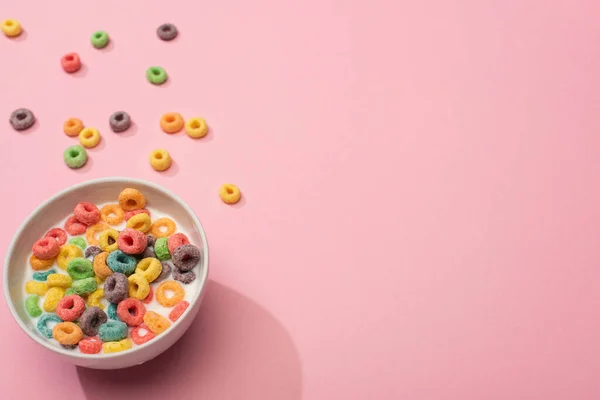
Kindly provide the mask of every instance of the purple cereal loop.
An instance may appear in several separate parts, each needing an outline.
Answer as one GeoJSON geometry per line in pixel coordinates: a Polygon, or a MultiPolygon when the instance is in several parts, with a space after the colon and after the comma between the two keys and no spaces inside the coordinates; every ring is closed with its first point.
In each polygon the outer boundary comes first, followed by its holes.
{"type": "Polygon", "coordinates": [[[29,109],[23,108],[19,108],[11,113],[9,121],[13,128],[18,131],[27,129],[31,127],[35,122],[35,118],[33,114],[29,109]]]}
{"type": "Polygon", "coordinates": [[[201,258],[201,253],[199,249],[195,246],[191,244],[185,244],[176,248],[172,255],[172,261],[174,266],[182,272],[186,272],[190,271],[200,262],[201,258]]]}
{"type": "Polygon", "coordinates": [[[79,320],[80,326],[84,334],[91,336],[97,336],[99,327],[106,322],[107,322],[108,318],[106,314],[103,310],[98,307],[93,306],[87,308],[80,317],[79,320]]]}
{"type": "Polygon", "coordinates": [[[160,275],[153,282],[153,283],[162,281],[163,280],[167,278],[171,272],[172,268],[170,263],[166,261],[162,261],[164,262],[161,262],[162,268],[160,275]]]}
{"type": "Polygon", "coordinates": [[[147,246],[150,247],[154,247],[156,240],[156,238],[152,235],[147,235],[147,246]]]}
{"type": "Polygon", "coordinates": [[[157,29],[157,35],[161,40],[165,41],[169,41],[174,39],[178,35],[178,31],[174,24],[167,23],[160,25],[157,29]]]}
{"type": "Polygon", "coordinates": [[[84,254],[85,258],[95,258],[98,254],[102,252],[102,250],[97,246],[91,246],[86,249],[84,254]]]}
{"type": "Polygon", "coordinates": [[[196,276],[195,272],[191,271],[183,272],[174,267],[173,272],[173,279],[180,282],[184,284],[188,284],[192,282],[196,279],[196,276]]]}
{"type": "Polygon", "coordinates": [[[127,276],[121,273],[115,272],[107,277],[104,283],[104,296],[109,302],[114,303],[118,303],[128,297],[129,282],[128,281],[127,276]]]}
{"type": "Polygon", "coordinates": [[[149,246],[146,247],[146,248],[139,256],[140,259],[147,258],[149,257],[156,258],[156,254],[153,247],[149,246]]]}

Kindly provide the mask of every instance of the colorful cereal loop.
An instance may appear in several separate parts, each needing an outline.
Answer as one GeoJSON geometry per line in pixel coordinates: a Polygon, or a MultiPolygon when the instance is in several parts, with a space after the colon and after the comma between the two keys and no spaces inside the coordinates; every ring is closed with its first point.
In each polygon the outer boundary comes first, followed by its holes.
{"type": "Polygon", "coordinates": [[[100,288],[88,295],[88,306],[94,306],[99,308],[103,310],[104,306],[101,302],[101,301],[104,297],[104,289],[100,288]]]}
{"type": "Polygon", "coordinates": [[[38,305],[38,304],[40,297],[37,295],[30,295],[26,298],[25,307],[27,312],[30,316],[34,318],[39,317],[42,313],[42,311],[38,305]]]}
{"type": "Polygon", "coordinates": [[[144,322],[148,327],[155,335],[159,335],[167,329],[168,329],[171,323],[168,319],[153,311],[147,311],[144,317],[144,322]]]}
{"type": "Polygon", "coordinates": [[[101,140],[101,136],[98,130],[94,128],[84,128],[79,135],[79,141],[82,146],[86,148],[93,148],[97,146],[101,140]]]}
{"type": "Polygon", "coordinates": [[[99,353],[102,349],[102,341],[96,336],[92,337],[88,337],[81,340],[78,344],[80,352],[84,354],[95,354],[99,353]]]}
{"type": "Polygon", "coordinates": [[[117,240],[119,235],[119,231],[111,228],[100,233],[99,238],[99,246],[103,251],[108,252],[112,252],[118,249],[118,245],[117,240]]]}
{"type": "Polygon", "coordinates": [[[127,221],[126,227],[145,233],[149,231],[151,224],[150,216],[145,213],[140,213],[133,216],[127,221]]]}
{"type": "Polygon", "coordinates": [[[151,152],[149,160],[151,165],[154,170],[159,171],[164,171],[170,168],[172,164],[172,159],[169,152],[164,149],[157,149],[151,152]]]}
{"type": "Polygon", "coordinates": [[[130,211],[139,209],[143,209],[146,205],[146,199],[143,194],[139,191],[135,189],[131,188],[126,188],[119,194],[118,199],[120,207],[125,211],[130,211]]]}
{"type": "Polygon", "coordinates": [[[32,280],[27,282],[26,281],[25,289],[28,294],[34,294],[40,296],[41,296],[45,295],[48,290],[48,286],[46,282],[41,282],[32,280]]]}
{"type": "Polygon", "coordinates": [[[96,275],[101,278],[105,279],[114,272],[108,267],[106,260],[110,253],[108,252],[102,252],[95,257],[93,261],[93,268],[96,275]]]}
{"type": "Polygon", "coordinates": [[[179,302],[172,310],[169,315],[169,319],[174,322],[180,318],[180,317],[185,311],[189,306],[189,302],[188,302],[184,300],[184,301],[179,302]]]}
{"type": "Polygon", "coordinates": [[[148,282],[152,282],[158,278],[162,271],[162,265],[160,261],[155,258],[149,257],[145,258],[138,262],[135,272],[137,274],[144,276],[148,282]]]}
{"type": "Polygon", "coordinates": [[[69,288],[72,284],[72,278],[68,275],[54,273],[56,274],[53,274],[49,275],[46,282],[47,282],[48,287],[56,287],[65,288],[63,289],[69,288]]]}
{"type": "Polygon", "coordinates": [[[145,343],[155,338],[155,334],[149,329],[149,327],[143,324],[132,329],[130,333],[131,339],[136,345],[140,345],[145,343]]]}
{"type": "Polygon", "coordinates": [[[46,270],[47,269],[51,267],[54,263],[55,259],[46,260],[42,260],[33,255],[32,254],[29,260],[31,266],[33,270],[38,271],[46,270]]]}
{"type": "MultiPolygon", "coordinates": [[[[63,130],[66,135],[71,137],[78,136],[81,131],[84,127],[81,120],[76,118],[70,118],[63,124],[63,130]]],[[[71,53],[64,57],[66,57],[70,55],[75,57],[76,53],[71,53]]],[[[74,72],[77,70],[73,71],[74,72]]],[[[66,71],[69,72],[71,71],[66,71]]]]}
{"type": "Polygon", "coordinates": [[[106,230],[110,229],[110,225],[104,222],[100,222],[96,224],[88,227],[86,233],[86,239],[87,243],[91,246],[98,246],[99,242],[97,236],[97,235],[106,230]]]}
{"type": "Polygon", "coordinates": [[[205,136],[208,132],[208,128],[206,122],[203,118],[191,118],[186,121],[185,126],[185,130],[188,136],[192,138],[201,138],[205,136]]]}
{"type": "Polygon", "coordinates": [[[36,326],[39,332],[45,337],[49,339],[52,338],[52,330],[49,326],[49,324],[53,323],[57,324],[63,322],[56,314],[43,314],[39,319],[36,326]]]}
{"type": "Polygon", "coordinates": [[[123,220],[124,216],[124,210],[117,204],[109,204],[104,206],[100,209],[101,219],[106,223],[110,225],[116,225],[120,224],[123,220]]]}
{"type": "Polygon", "coordinates": [[[162,130],[166,133],[172,134],[180,131],[184,126],[184,121],[180,113],[169,112],[161,116],[160,122],[160,126],[162,130]]]}
{"type": "Polygon", "coordinates": [[[148,295],[150,290],[148,281],[146,279],[143,275],[135,273],[128,277],[129,287],[128,291],[129,297],[141,300],[145,299],[148,295]]]}
{"type": "Polygon", "coordinates": [[[116,342],[109,342],[103,343],[103,350],[105,354],[113,353],[118,352],[125,351],[132,348],[132,343],[131,339],[127,338],[116,342]]]}
{"type": "Polygon", "coordinates": [[[169,218],[160,218],[156,220],[152,224],[150,228],[150,232],[154,237],[159,238],[165,238],[173,234],[176,230],[176,225],[174,221],[169,218]]]}
{"type": "Polygon", "coordinates": [[[241,193],[238,187],[232,184],[223,184],[219,190],[219,194],[223,202],[227,204],[234,204],[239,201],[241,197],[241,193]]]}
{"type": "Polygon", "coordinates": [[[175,281],[165,281],[159,285],[155,292],[155,296],[158,303],[166,307],[172,307],[184,299],[185,295],[185,291],[179,283],[175,281]],[[173,292],[173,295],[171,297],[167,297],[167,291],[173,292]]]}
{"type": "Polygon", "coordinates": [[[83,257],[83,253],[82,249],[75,245],[71,244],[66,244],[62,246],[61,245],[59,253],[56,260],[60,268],[64,270],[67,268],[69,262],[74,258],[83,257]]]}
{"type": "Polygon", "coordinates": [[[78,343],[83,337],[83,332],[79,326],[72,322],[62,322],[55,325],[52,331],[53,336],[60,344],[67,345],[74,345],[78,343]]]}
{"type": "Polygon", "coordinates": [[[65,293],[65,289],[60,287],[53,287],[48,290],[45,298],[43,303],[43,307],[44,311],[49,312],[55,312],[60,300],[64,297],[65,293]]]}

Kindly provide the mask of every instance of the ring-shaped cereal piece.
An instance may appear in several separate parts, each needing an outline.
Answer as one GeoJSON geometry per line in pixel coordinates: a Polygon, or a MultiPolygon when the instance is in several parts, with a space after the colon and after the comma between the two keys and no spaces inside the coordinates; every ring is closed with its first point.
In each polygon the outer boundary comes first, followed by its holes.
{"type": "Polygon", "coordinates": [[[172,307],[184,299],[185,295],[185,291],[179,283],[175,281],[165,281],[159,285],[155,292],[155,296],[158,303],[166,307],[172,307]],[[170,297],[166,297],[166,291],[172,291],[174,294],[170,297]]]}
{"type": "MultiPolygon", "coordinates": [[[[120,250],[127,254],[138,254],[142,253],[145,249],[147,244],[147,239],[146,235],[142,232],[138,230],[131,228],[126,228],[120,232],[117,242],[120,250]]],[[[144,213],[139,215],[145,215],[144,213]]]]}
{"type": "Polygon", "coordinates": [[[168,78],[168,76],[164,68],[157,66],[153,66],[149,68],[148,68],[146,72],[146,77],[149,82],[155,85],[160,85],[164,83],[168,78]]]}
{"type": "Polygon", "coordinates": [[[131,339],[136,345],[140,345],[152,340],[155,336],[148,326],[142,324],[132,329],[130,333],[131,339]]]}
{"type": "Polygon", "coordinates": [[[47,271],[41,272],[37,272],[33,273],[32,278],[37,281],[47,281],[48,276],[56,273],[56,269],[52,269],[47,271]]]}
{"type": "MultiPolygon", "coordinates": [[[[74,53],[69,53],[65,55],[61,58],[61,64],[65,72],[69,73],[73,73],[78,71],[81,67],[81,62],[80,58],[78,54],[73,52],[74,53]]],[[[68,131],[65,127],[65,133],[69,136],[77,136],[74,134],[69,133],[75,131],[70,129],[68,131]]]]}
{"type": "Polygon", "coordinates": [[[30,294],[35,294],[39,296],[44,296],[48,290],[48,286],[46,282],[43,282],[31,280],[32,281],[27,281],[25,287],[27,293],[30,294]]]}
{"type": "Polygon", "coordinates": [[[32,248],[33,254],[38,258],[44,260],[49,260],[55,258],[58,254],[60,250],[60,247],[58,243],[54,238],[49,237],[45,237],[35,242],[32,248]]]}
{"type": "Polygon", "coordinates": [[[160,121],[160,126],[162,130],[166,133],[171,134],[178,132],[184,127],[184,121],[182,116],[178,113],[173,112],[169,112],[162,115],[160,121]]]}
{"type": "Polygon", "coordinates": [[[86,249],[87,245],[86,240],[81,237],[74,237],[70,239],[69,238],[69,243],[77,246],[84,250],[86,249]]]}
{"type": "Polygon", "coordinates": [[[69,288],[72,284],[73,279],[68,275],[55,273],[53,274],[48,275],[46,282],[48,286],[48,287],[53,288],[51,287],[69,288]]]}
{"type": "Polygon", "coordinates": [[[80,327],[74,323],[66,321],[68,322],[62,322],[55,325],[52,331],[53,336],[60,344],[67,345],[74,345],[78,343],[83,337],[83,333],[80,327]]]}
{"type": "Polygon", "coordinates": [[[104,342],[116,341],[121,340],[127,337],[128,330],[127,325],[123,322],[119,320],[109,320],[100,326],[98,334],[100,339],[104,342]]]}
{"type": "Polygon", "coordinates": [[[79,134],[83,129],[84,128],[83,123],[80,119],[76,118],[70,118],[64,123],[63,128],[64,132],[66,135],[71,137],[78,136],[79,134]]]}
{"type": "Polygon", "coordinates": [[[100,213],[98,209],[94,204],[87,202],[80,202],[75,206],[73,216],[80,222],[88,226],[96,224],[100,221],[100,213]]]}
{"type": "Polygon", "coordinates": [[[71,244],[66,244],[62,246],[61,245],[59,253],[56,259],[58,266],[65,271],[70,261],[75,258],[82,257],[84,252],[78,246],[71,244]]]}
{"type": "Polygon", "coordinates": [[[153,311],[147,311],[144,317],[144,324],[156,335],[158,335],[165,331],[172,323],[165,317],[153,311]]]}
{"type": "Polygon", "coordinates": [[[75,235],[73,236],[84,234],[87,229],[87,225],[81,222],[73,215],[66,220],[64,227],[65,231],[71,235],[75,235]]]}
{"type": "Polygon", "coordinates": [[[104,298],[104,292],[103,288],[98,288],[97,290],[91,293],[88,297],[88,306],[92,306],[97,307],[101,309],[104,309],[104,305],[101,303],[101,299],[104,298]]]}
{"type": "Polygon", "coordinates": [[[162,272],[162,264],[157,258],[148,257],[141,260],[137,265],[135,272],[136,274],[143,275],[149,283],[155,281],[162,272]]]}
{"type": "Polygon", "coordinates": [[[146,205],[146,199],[144,195],[138,190],[131,188],[126,188],[119,194],[118,198],[119,204],[122,210],[127,211],[131,211],[139,209],[143,209],[146,205]]]}
{"type": "Polygon", "coordinates": [[[86,239],[87,243],[91,246],[98,246],[99,242],[97,236],[100,233],[108,229],[110,229],[110,225],[104,222],[100,222],[96,224],[88,227],[86,231],[86,239]]]}
{"type": "Polygon", "coordinates": [[[74,294],[63,297],[60,301],[56,309],[56,314],[64,321],[73,321],[81,316],[85,309],[85,302],[81,296],[74,294]]]}
{"type": "Polygon", "coordinates": [[[124,217],[125,221],[127,221],[132,217],[135,215],[142,213],[144,213],[148,215],[149,216],[151,215],[150,211],[144,208],[145,209],[140,209],[136,210],[128,211],[124,213],[124,217]]]}
{"type": "Polygon", "coordinates": [[[93,268],[96,275],[102,279],[106,279],[108,276],[112,275],[113,271],[108,267],[107,262],[107,258],[110,253],[108,252],[102,252],[94,257],[93,264],[93,268]]]}
{"type": "Polygon", "coordinates": [[[94,276],[93,266],[91,261],[87,259],[82,257],[78,257],[71,260],[68,264],[66,270],[70,277],[74,280],[80,280],[92,277],[94,276]]]}
{"type": "Polygon", "coordinates": [[[101,220],[110,225],[116,225],[120,224],[123,220],[124,216],[124,210],[117,204],[110,204],[103,206],[100,210],[101,220]]]}
{"type": "Polygon", "coordinates": [[[173,322],[174,322],[180,318],[180,317],[185,311],[189,306],[189,302],[188,302],[184,300],[175,305],[175,306],[169,314],[169,319],[173,322]]]}
{"type": "Polygon", "coordinates": [[[7,19],[2,22],[1,27],[2,32],[8,37],[15,37],[20,35],[22,31],[21,25],[19,21],[15,19],[7,19]]]}
{"type": "Polygon", "coordinates": [[[78,145],[74,145],[67,148],[63,153],[63,157],[66,164],[69,168],[73,169],[77,169],[82,167],[86,164],[88,159],[87,152],[82,146],[78,145]]]}
{"type": "MultiPolygon", "coordinates": [[[[106,278],[104,285],[104,298],[111,303],[117,304],[121,301],[128,297],[128,289],[129,283],[127,278],[124,274],[120,273],[115,273],[106,278]]],[[[110,318],[112,318],[111,313],[111,305],[108,306],[107,312],[110,318]]]]}
{"type": "Polygon", "coordinates": [[[131,124],[131,119],[128,113],[122,111],[118,111],[114,113],[109,117],[109,124],[113,132],[120,133],[125,131],[130,128],[131,124]]]}
{"type": "Polygon", "coordinates": [[[100,49],[101,49],[107,46],[110,40],[108,35],[107,32],[103,31],[96,31],[90,38],[91,43],[95,48],[100,49]]]}
{"type": "Polygon", "coordinates": [[[94,336],[98,334],[99,328],[100,326],[108,321],[108,318],[105,312],[100,308],[96,306],[90,306],[84,311],[79,319],[79,323],[83,332],[89,336],[94,336]]]}
{"type": "Polygon", "coordinates": [[[125,323],[129,326],[137,326],[143,323],[143,319],[146,309],[143,303],[139,299],[133,298],[127,298],[119,303],[117,307],[117,314],[120,320],[125,323]]]}
{"type": "Polygon", "coordinates": [[[153,222],[150,228],[150,233],[156,238],[165,238],[175,233],[176,229],[176,225],[174,221],[169,218],[159,218],[153,222]]]}
{"type": "Polygon", "coordinates": [[[41,310],[38,304],[40,297],[37,295],[31,294],[33,295],[29,295],[26,299],[25,305],[27,313],[32,317],[35,318],[39,317],[42,313],[42,308],[41,310]]]}
{"type": "Polygon", "coordinates": [[[65,289],[60,287],[53,287],[48,290],[44,300],[43,307],[44,311],[49,312],[55,312],[56,309],[60,301],[65,295],[65,289]]]}
{"type": "Polygon", "coordinates": [[[29,260],[31,266],[33,270],[38,271],[46,270],[47,269],[51,267],[54,263],[55,259],[43,260],[40,259],[36,257],[36,256],[32,254],[29,260]]]}
{"type": "Polygon", "coordinates": [[[154,297],[154,291],[151,285],[149,291],[149,292],[145,299],[142,302],[145,304],[150,304],[154,297]]]}
{"type": "Polygon", "coordinates": [[[78,344],[80,352],[84,354],[95,354],[99,353],[102,349],[102,341],[96,336],[91,337],[87,337],[81,340],[78,344]]]}
{"type": "Polygon", "coordinates": [[[191,118],[186,121],[185,126],[185,130],[188,136],[192,138],[201,138],[205,136],[208,132],[208,127],[205,120],[202,118],[198,118],[194,117],[196,118],[191,118]]]}
{"type": "Polygon", "coordinates": [[[103,343],[103,347],[102,347],[105,354],[108,354],[118,352],[125,351],[132,348],[132,343],[131,339],[127,338],[126,338],[119,341],[115,341],[107,342],[103,343]]]}
{"type": "MultiPolygon", "coordinates": [[[[151,220],[149,215],[145,213],[140,213],[131,217],[127,222],[126,227],[146,234],[149,230],[151,225],[151,220]]],[[[146,243],[148,240],[143,241],[146,243]]]]}
{"type": "Polygon", "coordinates": [[[129,297],[141,300],[145,299],[149,295],[150,288],[149,284],[144,275],[134,273],[130,276],[128,278],[129,285],[128,292],[129,297]]]}
{"type": "Polygon", "coordinates": [[[168,151],[164,149],[158,149],[151,152],[150,157],[150,163],[153,169],[157,171],[164,171],[168,169],[172,164],[172,159],[168,151]]]}
{"type": "Polygon", "coordinates": [[[241,197],[241,193],[238,187],[232,184],[223,184],[219,190],[219,194],[223,202],[230,204],[234,204],[238,202],[241,197]]]}
{"type": "Polygon", "coordinates": [[[128,276],[135,272],[136,264],[137,264],[136,259],[132,256],[125,253],[121,250],[116,250],[109,255],[106,261],[107,264],[112,271],[116,273],[120,273],[124,274],[128,276]]]}
{"type": "Polygon", "coordinates": [[[81,145],[86,148],[92,148],[98,145],[101,139],[100,133],[97,129],[88,127],[82,130],[79,135],[79,140],[81,145]]]}
{"type": "Polygon", "coordinates": [[[58,324],[64,321],[55,314],[43,314],[39,319],[36,325],[38,330],[44,337],[49,339],[52,338],[52,329],[47,325],[50,323],[54,323],[58,324]]]}
{"type": "Polygon", "coordinates": [[[119,236],[119,231],[111,228],[100,233],[98,243],[99,247],[104,251],[108,252],[112,252],[118,249],[118,245],[117,241],[119,236]]]}
{"type": "Polygon", "coordinates": [[[168,248],[168,243],[167,238],[160,238],[156,240],[156,241],[154,249],[156,256],[157,259],[161,261],[165,261],[171,259],[171,255],[168,248]]]}
{"type": "Polygon", "coordinates": [[[71,290],[73,294],[82,295],[88,295],[97,290],[97,283],[95,277],[91,277],[87,278],[73,281],[72,286],[69,290],[71,290]]]}
{"type": "Polygon", "coordinates": [[[50,230],[45,234],[45,237],[51,237],[55,239],[61,247],[63,245],[67,242],[67,234],[63,229],[59,228],[54,228],[50,230]]]}

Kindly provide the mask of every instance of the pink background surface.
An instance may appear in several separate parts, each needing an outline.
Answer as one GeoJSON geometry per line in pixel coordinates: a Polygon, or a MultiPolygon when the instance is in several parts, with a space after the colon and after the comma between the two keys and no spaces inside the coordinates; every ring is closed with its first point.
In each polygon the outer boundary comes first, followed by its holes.
{"type": "Polygon", "coordinates": [[[53,363],[53,357],[26,337],[13,321],[5,304],[0,305],[3,369],[0,380],[3,395],[17,399],[125,399],[136,393],[147,399],[545,399],[597,399],[600,395],[600,246],[600,156],[600,46],[600,2],[590,1],[433,1],[131,1],[1,2],[0,18],[19,18],[27,33],[15,41],[0,36],[0,137],[3,204],[0,257],[23,219],[45,198],[72,184],[96,177],[123,175],[152,180],[180,194],[198,214],[207,231],[211,250],[211,281],[204,306],[189,333],[175,347],[153,362],[127,371],[99,372],[53,363]],[[102,130],[103,140],[84,169],[72,172],[62,164],[62,150],[75,142],[62,133],[62,122],[73,115],[102,130]],[[195,142],[183,134],[168,136],[159,130],[159,116],[168,110],[208,119],[211,136],[195,142]],[[17,107],[30,107],[39,119],[34,129],[20,134],[9,128],[8,115],[17,107]],[[169,149],[177,164],[164,175],[150,169],[146,157],[156,146],[169,149]],[[119,108],[131,113],[135,129],[119,137],[108,130],[107,117],[119,108]],[[240,185],[245,198],[239,206],[226,206],[217,198],[218,187],[227,181],[240,185]],[[61,71],[59,57],[72,50],[80,53],[86,68],[73,77],[61,71]],[[145,82],[145,69],[152,64],[164,66],[172,78],[159,88],[145,82]],[[174,22],[182,33],[169,44],[156,39],[155,28],[163,22],[174,22]],[[87,39],[97,28],[107,30],[114,41],[107,50],[94,50],[87,39]]]}

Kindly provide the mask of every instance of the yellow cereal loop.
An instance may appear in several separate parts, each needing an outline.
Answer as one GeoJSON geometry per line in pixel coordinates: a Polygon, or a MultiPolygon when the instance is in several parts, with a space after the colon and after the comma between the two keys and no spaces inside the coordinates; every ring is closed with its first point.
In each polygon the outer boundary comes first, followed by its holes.
{"type": "Polygon", "coordinates": [[[104,296],[104,290],[101,288],[93,292],[88,296],[88,306],[95,306],[104,309],[104,305],[101,302],[101,300],[104,296]]]}
{"type": "Polygon", "coordinates": [[[137,265],[135,273],[136,274],[143,275],[148,282],[152,282],[157,279],[162,271],[162,266],[161,262],[157,259],[152,257],[148,257],[141,260],[137,265]]]}
{"type": "Polygon", "coordinates": [[[132,348],[132,343],[131,339],[127,338],[120,341],[114,342],[107,342],[103,343],[103,350],[105,354],[124,351],[132,348]]]}
{"type": "Polygon", "coordinates": [[[116,230],[111,228],[100,233],[99,238],[99,247],[105,252],[110,252],[114,251],[118,249],[118,245],[117,240],[120,233],[116,230]]]}
{"type": "Polygon", "coordinates": [[[26,281],[25,289],[28,294],[34,294],[40,296],[41,296],[45,295],[48,290],[48,287],[46,283],[47,282],[29,281],[27,283],[26,281]]]}
{"type": "Polygon", "coordinates": [[[153,169],[157,171],[162,171],[166,170],[170,167],[172,163],[172,159],[168,151],[164,149],[158,149],[151,152],[150,157],[150,163],[153,169]]]}
{"type": "Polygon", "coordinates": [[[81,248],[75,245],[71,244],[66,244],[62,246],[61,245],[59,253],[56,260],[59,267],[65,270],[69,262],[74,258],[83,257],[83,252],[81,248]]]}
{"type": "Polygon", "coordinates": [[[185,130],[189,137],[194,138],[201,138],[205,136],[208,132],[208,128],[206,122],[203,118],[199,118],[195,117],[197,118],[192,118],[187,120],[185,124],[185,130]]]}
{"type": "Polygon", "coordinates": [[[104,222],[100,222],[87,228],[86,235],[86,239],[87,243],[91,246],[98,246],[99,242],[97,236],[100,233],[108,229],[110,229],[110,225],[104,222]]]}
{"type": "Polygon", "coordinates": [[[140,213],[131,217],[127,222],[127,228],[131,228],[145,233],[149,231],[151,225],[151,221],[150,216],[146,213],[140,213]]]}
{"type": "Polygon", "coordinates": [[[147,311],[143,318],[144,322],[152,332],[156,335],[158,335],[165,331],[171,324],[169,320],[165,317],[153,311],[147,311]]]}
{"type": "Polygon", "coordinates": [[[62,274],[50,274],[47,278],[46,284],[47,282],[48,287],[55,287],[66,288],[64,289],[71,287],[72,282],[72,278],[68,275],[62,274]]]}
{"type": "Polygon", "coordinates": [[[48,291],[44,300],[43,307],[44,311],[49,312],[55,312],[59,302],[64,297],[65,293],[65,289],[58,287],[51,287],[48,291]]]}
{"type": "Polygon", "coordinates": [[[83,128],[79,134],[79,138],[80,144],[84,147],[88,148],[92,148],[98,145],[100,141],[101,137],[99,131],[94,128],[83,128]]]}
{"type": "Polygon", "coordinates": [[[223,202],[230,204],[234,204],[238,202],[241,197],[241,193],[238,187],[232,184],[223,184],[219,190],[219,194],[223,202]]]}
{"type": "Polygon", "coordinates": [[[8,37],[15,37],[20,35],[22,31],[21,25],[18,20],[12,19],[7,19],[2,22],[1,27],[3,33],[8,37]]]}
{"type": "Polygon", "coordinates": [[[38,271],[46,270],[48,269],[54,264],[55,260],[54,258],[47,260],[42,260],[33,255],[32,254],[29,260],[31,266],[33,270],[38,271]]]}
{"type": "Polygon", "coordinates": [[[135,273],[128,277],[129,285],[129,297],[135,298],[139,300],[144,300],[148,295],[150,291],[150,287],[148,282],[144,276],[140,274],[135,273]]]}
{"type": "Polygon", "coordinates": [[[94,277],[96,281],[96,284],[99,285],[103,284],[105,279],[97,275],[94,276],[94,277]]]}

